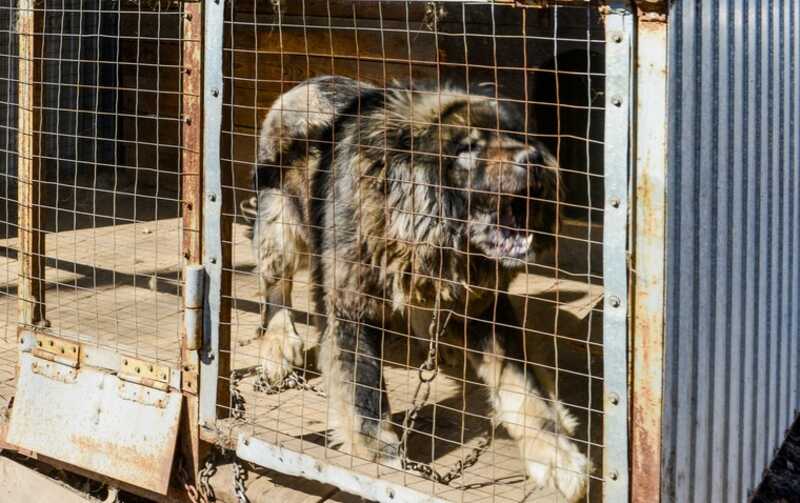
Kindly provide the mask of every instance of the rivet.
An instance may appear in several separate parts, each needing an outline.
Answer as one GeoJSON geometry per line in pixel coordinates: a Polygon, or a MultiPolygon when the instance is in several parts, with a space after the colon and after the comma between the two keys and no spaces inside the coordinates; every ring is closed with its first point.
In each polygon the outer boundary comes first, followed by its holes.
{"type": "Polygon", "coordinates": [[[620,107],[622,103],[622,102],[621,98],[617,97],[613,97],[611,101],[612,105],[616,107],[620,107]]]}
{"type": "Polygon", "coordinates": [[[609,303],[613,308],[617,308],[621,305],[621,301],[619,297],[612,295],[609,299],[609,303]]]}
{"type": "Polygon", "coordinates": [[[211,202],[215,202],[217,198],[216,194],[212,193],[211,192],[208,196],[208,198],[211,202]]]}
{"type": "Polygon", "coordinates": [[[210,261],[212,264],[216,264],[217,262],[217,258],[212,257],[210,260],[210,261]]]}
{"type": "Polygon", "coordinates": [[[623,38],[622,34],[618,33],[615,33],[612,37],[612,41],[616,43],[621,43],[623,39],[623,38]]]}
{"type": "Polygon", "coordinates": [[[619,404],[619,395],[616,395],[618,394],[613,392],[609,394],[609,401],[612,405],[616,405],[615,406],[619,404]]]}
{"type": "Polygon", "coordinates": [[[219,96],[219,90],[216,88],[212,88],[211,92],[212,96],[216,98],[217,97],[219,96]]]}
{"type": "Polygon", "coordinates": [[[186,125],[191,125],[192,121],[191,116],[188,116],[188,115],[184,117],[184,121],[186,125]]]}
{"type": "Polygon", "coordinates": [[[184,17],[185,17],[186,21],[191,21],[192,19],[192,14],[190,13],[186,13],[184,17]]]}
{"type": "Polygon", "coordinates": [[[616,197],[612,197],[610,200],[610,203],[613,208],[619,208],[621,203],[620,199],[616,197]]]}
{"type": "Polygon", "coordinates": [[[185,75],[191,75],[192,71],[193,70],[189,67],[184,68],[185,75]]]}
{"type": "Polygon", "coordinates": [[[619,476],[618,472],[616,470],[612,470],[609,474],[610,479],[614,481],[618,480],[619,476]]]}

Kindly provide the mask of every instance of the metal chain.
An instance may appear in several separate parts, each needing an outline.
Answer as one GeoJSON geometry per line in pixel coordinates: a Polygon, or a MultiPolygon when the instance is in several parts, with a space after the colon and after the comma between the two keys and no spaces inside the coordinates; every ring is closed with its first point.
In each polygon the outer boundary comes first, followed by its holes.
{"type": "Polygon", "coordinates": [[[479,439],[478,444],[464,459],[457,462],[447,471],[443,473],[436,470],[432,464],[414,461],[408,458],[407,453],[408,439],[420,412],[426,404],[430,395],[432,381],[437,377],[439,371],[438,360],[439,339],[449,323],[453,311],[449,311],[444,323],[440,324],[441,312],[441,282],[437,281],[436,296],[433,314],[428,328],[429,344],[427,357],[418,369],[418,382],[412,400],[412,405],[406,412],[403,422],[403,431],[400,444],[401,462],[403,469],[417,472],[425,478],[441,484],[448,485],[454,480],[461,477],[466,469],[474,465],[490,444],[489,434],[482,435],[479,439]]]}
{"type": "Polygon", "coordinates": [[[447,12],[442,2],[430,1],[425,4],[425,12],[422,23],[430,31],[438,31],[439,22],[445,18],[447,14],[447,12]]]}
{"type": "MultiPolygon", "coordinates": [[[[432,464],[419,462],[408,459],[407,454],[408,439],[419,414],[426,404],[430,396],[432,382],[439,374],[439,339],[450,320],[452,312],[448,312],[447,318],[441,324],[441,285],[438,284],[433,316],[428,328],[429,342],[428,352],[425,360],[418,369],[418,382],[412,400],[412,405],[406,412],[403,422],[403,431],[400,443],[400,461],[403,469],[413,471],[430,480],[443,484],[448,485],[454,480],[463,476],[464,471],[475,464],[491,442],[490,434],[483,434],[478,440],[477,444],[464,459],[460,460],[444,473],[433,468],[432,464]]],[[[322,397],[326,396],[324,391],[316,385],[309,383],[304,376],[292,370],[277,383],[269,383],[258,365],[235,370],[231,374],[230,383],[232,416],[239,420],[244,418],[246,402],[238,386],[243,378],[256,376],[253,390],[269,394],[277,394],[287,390],[296,389],[313,392],[322,397]]],[[[247,503],[244,487],[246,473],[234,458],[234,480],[237,497],[240,503],[247,503]]]]}
{"type": "Polygon", "coordinates": [[[181,455],[179,459],[177,468],[178,474],[178,481],[184,489],[191,503],[206,503],[204,499],[192,482],[186,470],[184,459],[181,455]]]}
{"type": "Polygon", "coordinates": [[[206,460],[203,467],[198,473],[199,484],[198,491],[201,499],[198,501],[212,503],[216,501],[216,496],[213,488],[210,483],[210,479],[217,471],[216,465],[219,452],[222,448],[218,448],[212,450],[206,460]]]}
{"type": "Polygon", "coordinates": [[[233,479],[234,483],[234,492],[239,503],[250,503],[246,493],[246,488],[245,483],[247,479],[247,472],[238,461],[238,459],[234,454],[232,464],[234,475],[233,479]]]}

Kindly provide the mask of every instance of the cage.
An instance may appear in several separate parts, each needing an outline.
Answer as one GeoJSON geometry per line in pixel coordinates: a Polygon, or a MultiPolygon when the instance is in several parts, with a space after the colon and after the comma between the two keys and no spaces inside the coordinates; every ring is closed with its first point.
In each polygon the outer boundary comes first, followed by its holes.
{"type": "MultiPolygon", "coordinates": [[[[612,308],[624,309],[627,163],[610,157],[606,130],[617,123],[617,141],[626,142],[627,115],[608,115],[608,88],[627,93],[627,79],[607,79],[608,14],[587,2],[539,8],[481,2],[250,2],[198,4],[48,1],[4,4],[4,198],[6,295],[7,444],[151,499],[177,497],[185,487],[209,485],[208,463],[232,448],[239,459],[289,474],[306,476],[376,500],[484,500],[559,499],[600,501],[616,487],[625,492],[626,460],[609,453],[608,438],[625,439],[625,368],[607,356],[624,361],[626,323],[604,315],[610,286],[605,278],[616,256],[619,275],[612,308]],[[397,168],[397,172],[355,175],[368,185],[342,197],[341,209],[370,189],[373,199],[353,221],[332,222],[333,234],[352,224],[378,227],[327,241],[334,249],[360,235],[385,255],[376,262],[331,251],[329,269],[351,270],[354,289],[329,287],[308,268],[321,272],[325,251],[308,237],[324,225],[311,219],[311,206],[329,200],[332,216],[341,211],[320,183],[336,169],[313,167],[316,159],[346,148],[397,168]],[[372,305],[372,317],[341,318],[312,296],[372,305]],[[617,179],[614,200],[620,233],[606,232],[608,186],[617,179]],[[367,120],[384,135],[365,147],[358,124],[367,120]],[[285,221],[291,204],[308,205],[308,221],[285,221]],[[331,348],[319,350],[325,323],[345,327],[330,337],[331,348]],[[299,175],[305,203],[282,180],[299,175]],[[298,262],[271,275],[265,262],[298,262]],[[382,102],[369,110],[347,107],[371,98],[382,102]],[[314,113],[331,137],[309,130],[314,113]],[[439,209],[417,207],[415,197],[426,197],[439,209]],[[612,175],[604,167],[610,160],[619,169],[612,175]],[[447,240],[429,243],[434,230],[447,240]],[[391,229],[407,221],[406,235],[391,229]],[[326,110],[324,98],[341,109],[326,110]]],[[[624,35],[615,42],[626,61],[624,35]]]]}
{"type": "Polygon", "coordinates": [[[741,501],[754,486],[797,402],[794,259],[798,105],[796,86],[798,9],[790,2],[681,2],[330,0],[207,2],[92,0],[0,0],[0,126],[3,322],[0,442],[4,451],[101,482],[96,495],[122,490],[131,501],[346,501],[357,497],[377,501],[741,501]]]}

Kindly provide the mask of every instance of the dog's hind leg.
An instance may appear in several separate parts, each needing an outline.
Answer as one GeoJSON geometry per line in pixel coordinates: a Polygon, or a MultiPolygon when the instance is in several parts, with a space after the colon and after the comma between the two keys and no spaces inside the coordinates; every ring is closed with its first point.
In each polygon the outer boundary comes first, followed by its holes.
{"type": "Polygon", "coordinates": [[[258,206],[253,238],[254,254],[256,258],[260,292],[262,299],[260,310],[260,323],[255,338],[262,338],[260,351],[264,375],[271,382],[277,382],[290,372],[292,366],[303,366],[304,345],[291,318],[293,277],[300,264],[303,245],[301,230],[302,220],[298,210],[287,195],[279,189],[262,189],[258,196],[258,206]]]}
{"type": "Polygon", "coordinates": [[[382,372],[381,331],[370,324],[329,318],[326,335],[323,340],[320,361],[328,395],[328,423],[333,432],[333,443],[342,450],[366,459],[379,460],[383,463],[398,467],[399,439],[391,427],[389,404],[382,372]]]}
{"type": "Polygon", "coordinates": [[[498,325],[488,326],[489,322],[477,322],[470,325],[470,346],[469,357],[481,379],[487,384],[496,419],[502,423],[509,434],[517,443],[529,477],[540,487],[549,487],[558,491],[570,502],[577,501],[584,495],[592,468],[589,460],[579,449],[571,437],[576,422],[561,404],[552,400],[539,383],[532,366],[524,363],[522,335],[498,325]]]}

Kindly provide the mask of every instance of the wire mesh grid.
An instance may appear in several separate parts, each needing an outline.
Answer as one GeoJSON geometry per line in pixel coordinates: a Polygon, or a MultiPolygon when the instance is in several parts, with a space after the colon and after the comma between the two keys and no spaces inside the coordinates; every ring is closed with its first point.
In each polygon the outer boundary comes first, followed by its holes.
{"type": "Polygon", "coordinates": [[[231,249],[232,292],[222,292],[231,305],[231,399],[218,404],[230,416],[219,424],[368,475],[400,483],[421,492],[456,501],[584,500],[601,501],[603,490],[602,245],[603,199],[604,27],[597,9],[589,4],[532,9],[481,2],[426,2],[404,1],[331,2],[304,0],[296,2],[231,2],[225,7],[222,165],[225,190],[224,217],[233,221],[232,233],[222,239],[231,249]]]}
{"type": "Polygon", "coordinates": [[[0,6],[0,110],[3,114],[2,147],[2,300],[6,314],[2,333],[13,375],[17,321],[25,322],[17,312],[18,277],[41,283],[44,294],[44,315],[51,334],[170,365],[179,362],[179,333],[182,318],[180,288],[182,222],[179,178],[181,162],[181,7],[177,3],[51,0],[23,2],[5,0],[0,6]],[[20,234],[41,235],[45,248],[34,252],[35,260],[44,262],[43,270],[24,271],[20,257],[24,252],[20,234]],[[35,173],[39,193],[27,201],[21,196],[22,173],[35,173]],[[23,228],[17,227],[18,214],[27,204],[34,218],[23,228]],[[30,138],[31,156],[15,155],[24,137],[30,138]],[[19,116],[27,112],[33,121],[24,126],[19,116]],[[28,63],[28,73],[21,77],[18,70],[28,63]],[[31,107],[18,106],[23,99],[30,100],[31,107]],[[22,53],[20,43],[30,43],[22,53]]]}

